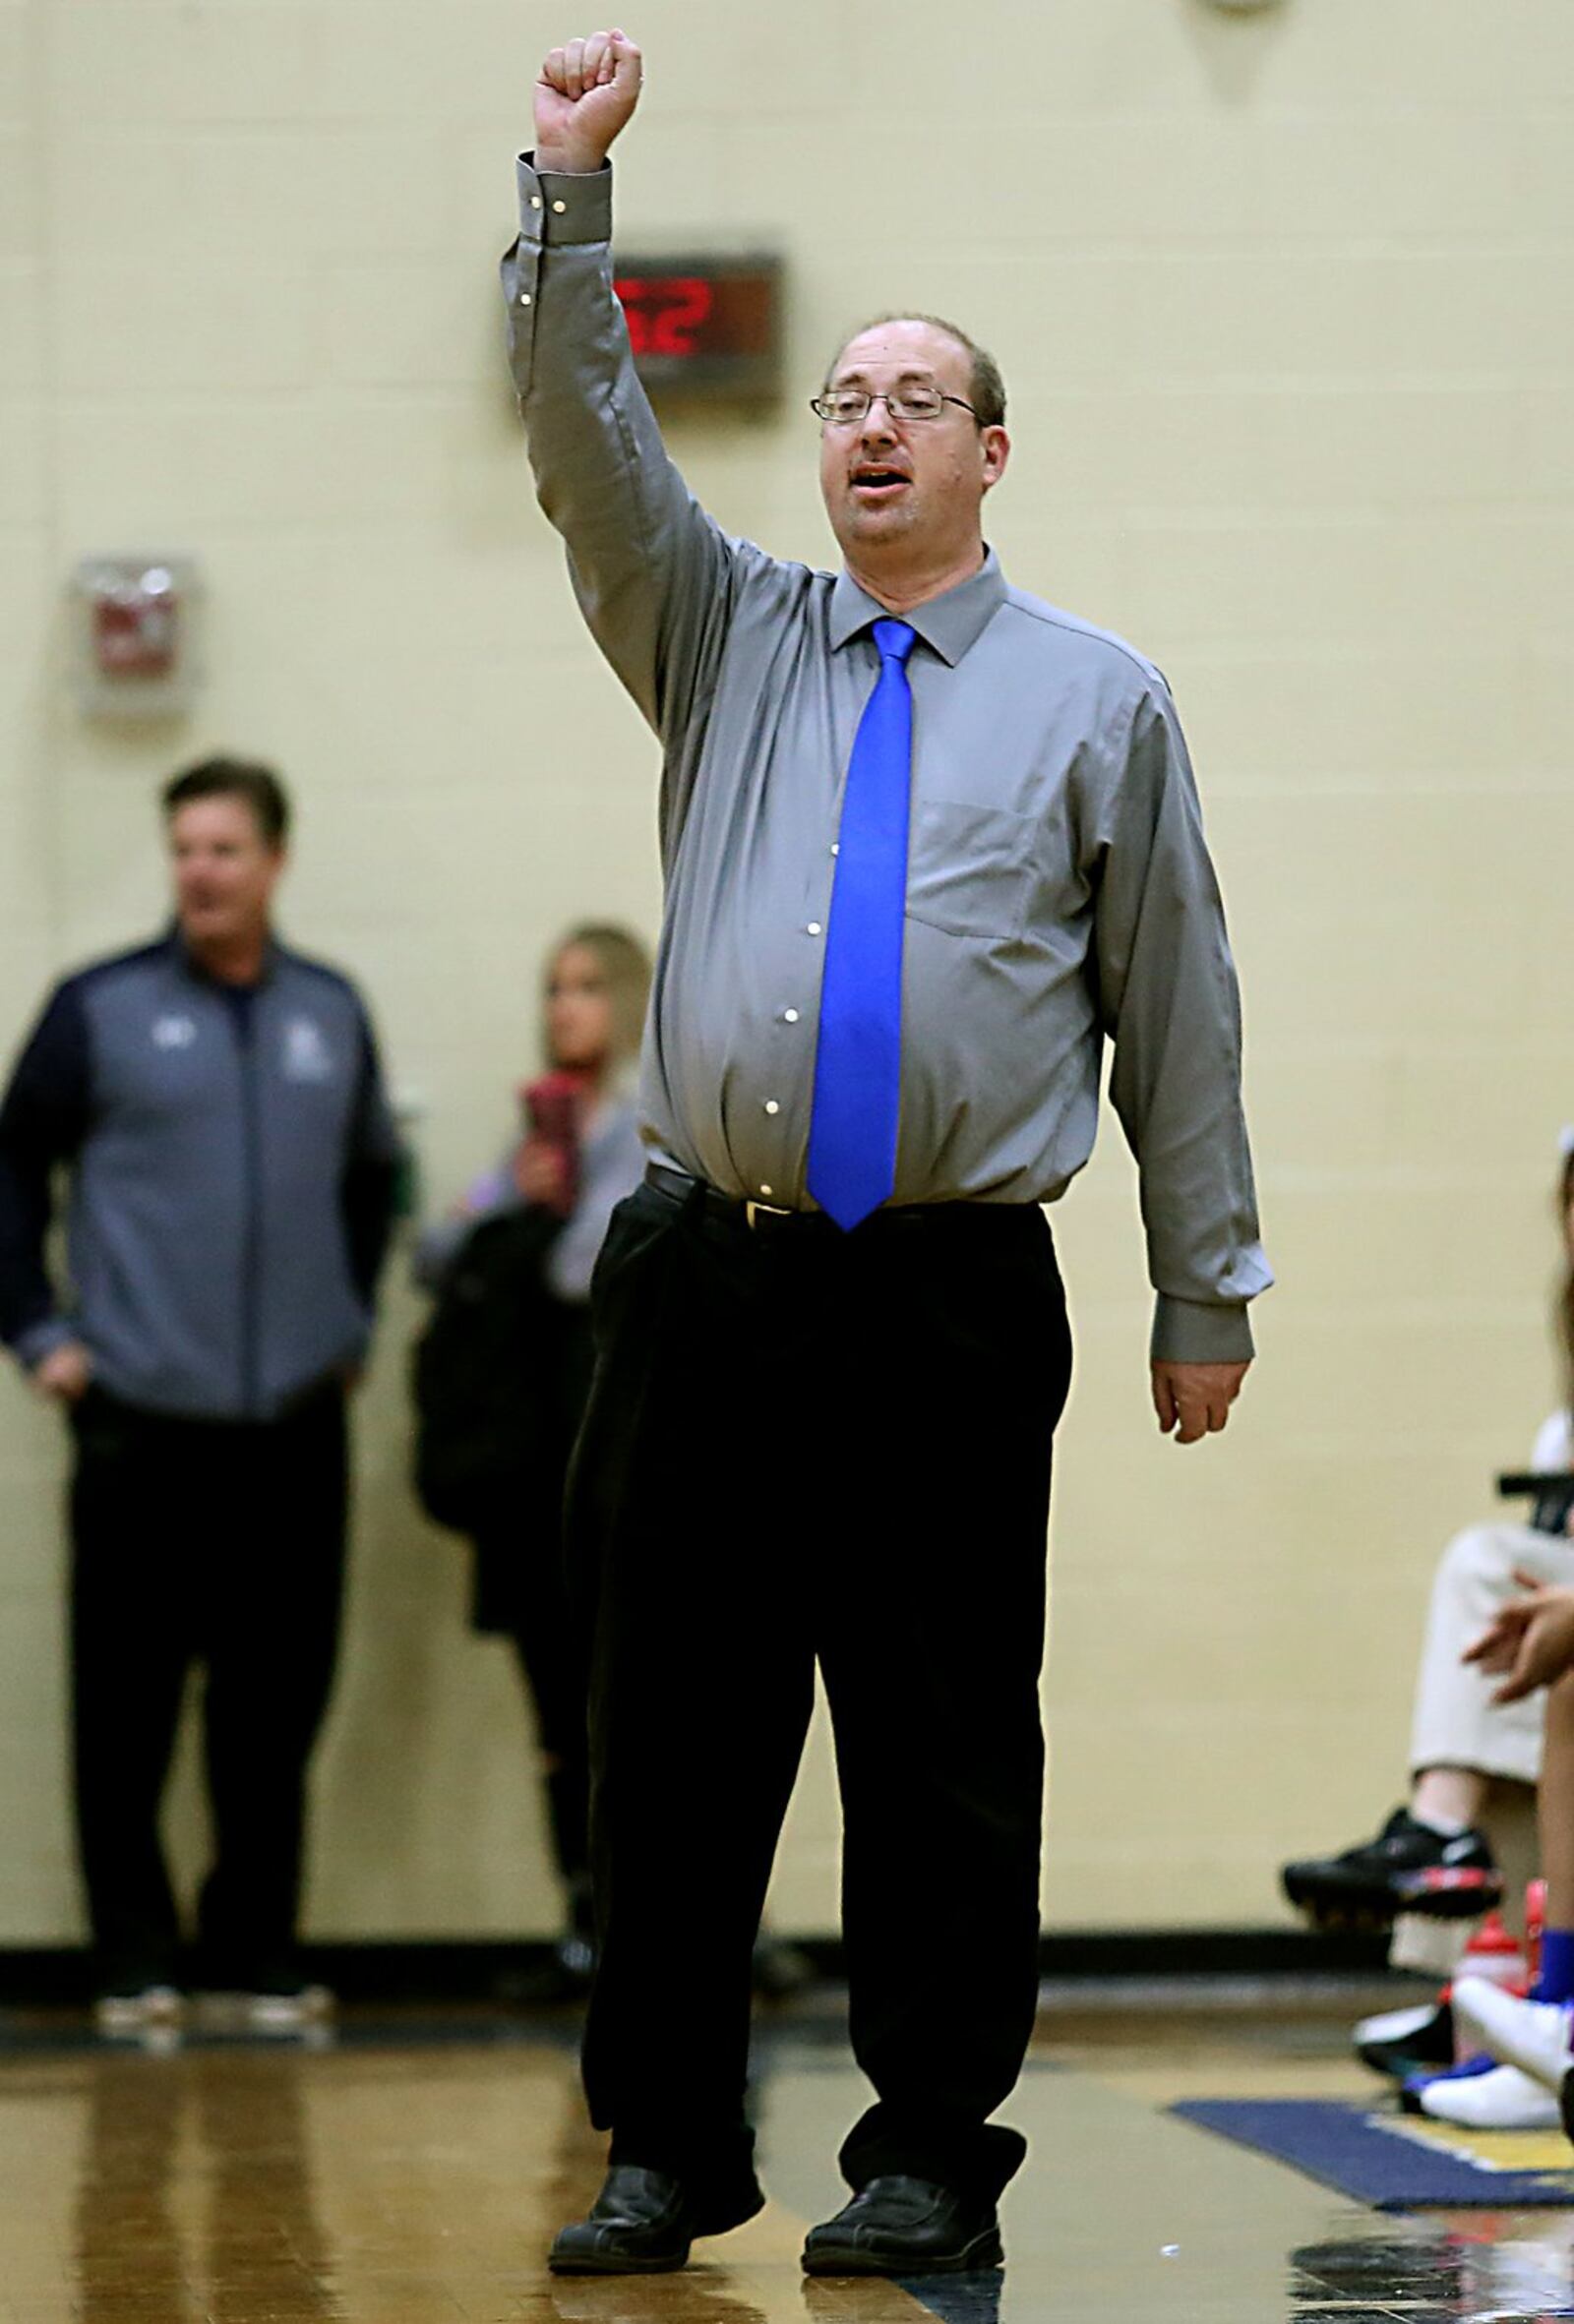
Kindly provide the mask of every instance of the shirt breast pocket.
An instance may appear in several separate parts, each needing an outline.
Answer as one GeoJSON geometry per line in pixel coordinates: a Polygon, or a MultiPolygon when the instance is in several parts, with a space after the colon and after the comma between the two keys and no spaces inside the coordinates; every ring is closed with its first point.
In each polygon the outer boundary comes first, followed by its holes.
{"type": "Polygon", "coordinates": [[[907,909],[910,917],[956,935],[1013,939],[1021,933],[1031,895],[1033,819],[1025,815],[962,802],[929,799],[912,803],[907,909]]]}

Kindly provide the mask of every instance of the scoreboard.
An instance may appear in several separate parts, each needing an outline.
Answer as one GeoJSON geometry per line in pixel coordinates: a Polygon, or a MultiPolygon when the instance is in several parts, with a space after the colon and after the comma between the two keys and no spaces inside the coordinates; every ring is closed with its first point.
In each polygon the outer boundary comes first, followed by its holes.
{"type": "Polygon", "coordinates": [[[651,391],[717,401],[763,402],[780,394],[782,360],[782,262],[776,257],[687,257],[616,262],[614,286],[625,311],[637,372],[651,391]]]}

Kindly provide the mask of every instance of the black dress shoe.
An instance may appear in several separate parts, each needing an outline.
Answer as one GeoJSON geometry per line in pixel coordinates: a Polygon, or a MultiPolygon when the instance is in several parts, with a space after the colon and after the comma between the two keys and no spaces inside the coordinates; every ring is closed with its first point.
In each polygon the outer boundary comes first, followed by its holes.
{"type": "Polygon", "coordinates": [[[988,2269],[1001,2265],[1003,2253],[994,2205],[929,2181],[901,2174],[874,2177],[833,2219],[811,2230],[803,2254],[803,2268],[811,2275],[872,2275],[899,2277],[988,2269]]]}
{"type": "Polygon", "coordinates": [[[618,2165],[610,2169],[600,2193],[587,2218],[558,2232],[548,2260],[554,2274],[628,2274],[677,2271],[687,2264],[693,2237],[721,2234],[756,2215],[763,2204],[763,2194],[750,2175],[721,2189],[691,2191],[682,2181],[663,2172],[633,2165],[618,2165]]]}

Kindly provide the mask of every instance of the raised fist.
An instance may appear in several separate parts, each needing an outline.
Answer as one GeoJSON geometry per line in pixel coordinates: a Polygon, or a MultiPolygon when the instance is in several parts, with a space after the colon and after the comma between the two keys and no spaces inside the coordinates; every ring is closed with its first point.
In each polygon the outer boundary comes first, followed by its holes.
{"type": "Polygon", "coordinates": [[[537,168],[575,172],[596,171],[637,105],[642,76],[642,60],[638,46],[617,29],[572,41],[551,51],[544,62],[534,91],[537,168]]]}

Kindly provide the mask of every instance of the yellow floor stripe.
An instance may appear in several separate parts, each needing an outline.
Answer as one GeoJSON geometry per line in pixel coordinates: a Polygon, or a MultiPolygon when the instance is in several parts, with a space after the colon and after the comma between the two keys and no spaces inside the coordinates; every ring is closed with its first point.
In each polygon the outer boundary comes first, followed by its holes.
{"type": "Polygon", "coordinates": [[[1417,2144],[1453,2155],[1491,2172],[1540,2173],[1567,2178],[1574,2198],[1574,2165],[1569,2142],[1560,2130],[1533,2131],[1492,2131],[1446,2123],[1423,2116],[1381,2117],[1380,2126],[1417,2144]]]}

